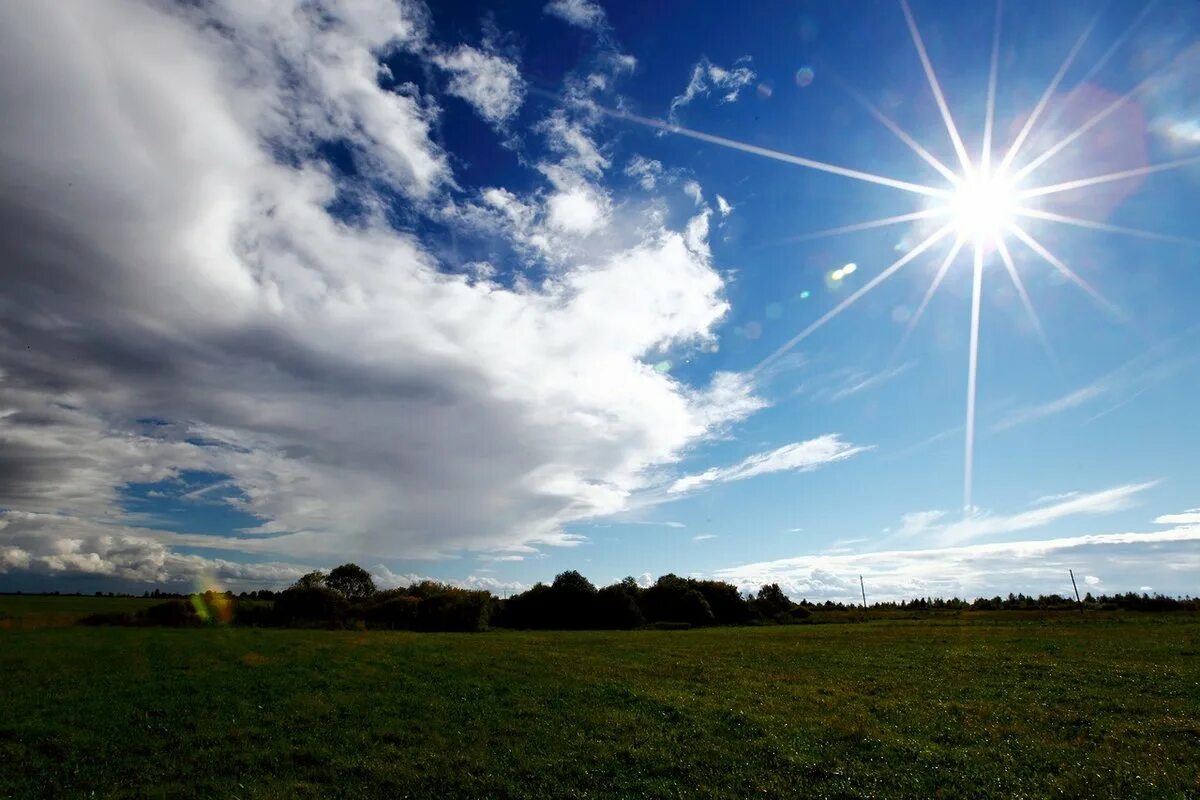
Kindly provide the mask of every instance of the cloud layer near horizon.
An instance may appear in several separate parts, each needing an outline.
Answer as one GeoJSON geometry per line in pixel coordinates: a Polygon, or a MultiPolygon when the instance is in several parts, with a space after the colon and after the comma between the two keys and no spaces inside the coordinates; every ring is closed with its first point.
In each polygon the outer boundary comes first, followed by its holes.
{"type": "MultiPolygon", "coordinates": [[[[589,73],[568,77],[565,96],[534,128],[542,142],[533,190],[461,186],[435,132],[443,117],[436,87],[403,81],[385,64],[389,58],[436,66],[442,92],[464,99],[488,122],[500,126],[521,108],[523,83],[512,60],[481,47],[433,42],[423,6],[381,0],[315,10],[301,0],[266,4],[226,1],[195,6],[165,2],[38,4],[0,8],[0,210],[6,291],[0,304],[0,510],[12,568],[114,565],[113,574],[170,574],[173,543],[314,558],[342,554],[424,558],[463,549],[575,543],[564,524],[613,512],[694,444],[763,405],[741,375],[718,373],[711,386],[687,386],[649,366],[655,353],[705,344],[728,307],[707,244],[707,207],[679,231],[666,224],[662,200],[640,209],[610,194],[601,181],[610,163],[592,135],[600,121],[589,104],[631,66],[606,40],[589,73]],[[121,499],[128,486],[176,479],[182,470],[205,470],[238,490],[223,501],[258,519],[250,540],[140,532],[121,499]],[[508,264],[456,263],[420,235],[426,223],[452,227],[465,237],[501,239],[514,255],[508,264]],[[359,176],[345,176],[323,155],[331,144],[350,154],[359,176]],[[398,206],[407,221],[401,230],[388,215],[398,206]],[[133,537],[146,552],[126,559],[133,537]]],[[[547,10],[577,25],[602,26],[603,16],[591,3],[553,3],[547,10]]]]}
{"type": "Polygon", "coordinates": [[[864,575],[868,601],[906,600],[919,597],[972,598],[1023,592],[1031,595],[1055,593],[1065,596],[1071,592],[1069,568],[1083,581],[1080,592],[1123,592],[1135,589],[1181,595],[1195,592],[1191,579],[1200,567],[1200,526],[1186,525],[1163,531],[1102,534],[945,547],[848,554],[809,555],[741,565],[716,571],[715,576],[751,591],[764,583],[777,583],[794,598],[859,602],[859,575],[864,575]],[[1155,574],[1152,586],[1141,587],[1130,578],[1155,574]]]}

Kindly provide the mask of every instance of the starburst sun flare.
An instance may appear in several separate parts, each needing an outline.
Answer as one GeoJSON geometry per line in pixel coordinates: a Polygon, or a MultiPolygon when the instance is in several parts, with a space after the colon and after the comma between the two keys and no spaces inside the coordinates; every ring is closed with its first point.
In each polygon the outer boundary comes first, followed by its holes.
{"type": "Polygon", "coordinates": [[[991,243],[1004,234],[1017,221],[1018,213],[1017,192],[1010,177],[1002,170],[989,171],[966,177],[955,187],[952,194],[945,202],[945,211],[949,213],[955,234],[958,238],[973,242],[978,246],[991,243]]]}
{"type": "MultiPolygon", "coordinates": [[[[864,284],[763,359],[754,371],[767,367],[914,260],[948,242],[948,248],[918,308],[909,321],[899,347],[906,342],[965,245],[971,244],[972,292],[967,369],[963,508],[966,516],[975,512],[972,500],[978,347],[985,264],[998,259],[1013,285],[1033,329],[1049,354],[1050,347],[1010,246],[1017,243],[1089,295],[1095,303],[1114,317],[1123,316],[1120,310],[1021,225],[1025,219],[1199,247],[1200,241],[1061,214],[1040,208],[1039,199],[1199,163],[1200,155],[1046,185],[1036,185],[1038,169],[1154,84],[1152,75],[1017,168],[1021,152],[1099,19],[1099,12],[1078,38],[1001,158],[994,162],[993,141],[1003,0],[996,1],[981,152],[976,160],[971,158],[946,100],[908,0],[898,0],[914,47],[959,163],[957,171],[946,165],[855,89],[842,85],[864,109],[947,181],[941,186],[921,184],[771,149],[618,110],[601,109],[604,113],[677,135],[802,167],[922,196],[927,201],[923,209],[792,237],[790,243],[908,223],[933,222],[935,229],[864,284]]],[[[1107,63],[1146,16],[1140,14],[1079,83],[1083,85],[1107,63]]]]}

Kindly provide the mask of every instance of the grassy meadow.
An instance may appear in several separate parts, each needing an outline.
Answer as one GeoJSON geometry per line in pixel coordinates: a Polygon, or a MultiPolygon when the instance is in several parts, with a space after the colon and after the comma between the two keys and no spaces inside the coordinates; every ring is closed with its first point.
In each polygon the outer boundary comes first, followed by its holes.
{"type": "Polygon", "coordinates": [[[1200,797],[1200,619],[1190,614],[980,614],[839,624],[665,631],[420,634],[403,632],[217,628],[192,629],[79,627],[63,621],[135,599],[0,597],[0,798],[587,797],[1200,797]]]}

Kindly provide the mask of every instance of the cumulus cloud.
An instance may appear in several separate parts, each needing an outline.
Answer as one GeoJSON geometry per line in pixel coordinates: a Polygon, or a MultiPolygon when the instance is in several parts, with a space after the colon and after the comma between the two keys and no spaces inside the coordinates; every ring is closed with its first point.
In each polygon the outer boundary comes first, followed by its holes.
{"type": "Polygon", "coordinates": [[[545,13],[559,18],[578,27],[591,30],[603,30],[606,26],[606,16],[604,10],[596,3],[589,0],[553,0],[544,7],[545,13]]]}
{"type": "Polygon", "coordinates": [[[614,234],[609,225],[617,205],[599,181],[609,166],[584,97],[553,110],[540,130],[549,150],[537,165],[544,182],[531,188],[483,187],[460,205],[450,157],[432,137],[443,107],[412,84],[394,82],[383,61],[398,52],[441,62],[486,117],[506,118],[509,94],[478,85],[477,51],[432,43],[423,7],[391,0],[331,6],[318,15],[306,2],[134,5],[99,2],[0,8],[0,221],[6,290],[0,304],[0,502],[5,563],[81,569],[102,562],[111,574],[145,575],[199,568],[172,547],[230,549],[278,563],[346,558],[432,557],[464,549],[579,544],[565,524],[616,512],[696,443],[763,405],[741,377],[720,373],[709,386],[688,386],[650,367],[656,353],[707,344],[729,305],[698,225],[675,231],[653,218],[614,234]],[[80,524],[133,525],[137,521],[122,501],[129,484],[167,480],[185,469],[209,472],[238,490],[216,499],[257,520],[236,536],[183,535],[138,528],[120,535],[155,543],[148,556],[125,556],[123,539],[73,535],[80,524]],[[422,224],[393,228],[388,208],[477,235],[472,215],[511,221],[488,229],[516,249],[510,264],[451,263],[422,224]],[[371,178],[368,185],[344,178],[321,153],[334,142],[371,178]],[[540,237],[555,263],[537,282],[522,279],[540,237]],[[352,220],[338,209],[349,196],[361,207],[352,220]]]}
{"type": "Polygon", "coordinates": [[[675,122],[679,110],[690,104],[698,97],[706,97],[715,91],[719,96],[719,103],[731,103],[737,100],[741,91],[755,80],[755,73],[748,65],[751,57],[745,56],[735,61],[732,68],[724,68],[714,64],[706,58],[702,58],[693,68],[689,82],[682,93],[671,100],[668,118],[675,122]]]}
{"type": "Polygon", "coordinates": [[[735,465],[723,468],[711,468],[701,473],[682,477],[673,482],[667,491],[671,494],[686,492],[709,484],[730,482],[781,471],[807,471],[850,458],[872,448],[853,445],[845,441],[837,434],[829,434],[810,440],[788,444],[771,451],[752,455],[735,465]]]}
{"type": "Polygon", "coordinates": [[[448,53],[439,53],[433,57],[433,62],[451,76],[447,91],[469,103],[486,120],[494,125],[503,123],[515,114],[523,101],[525,86],[516,64],[498,55],[481,51],[468,45],[461,45],[448,53]]]}
{"type": "Polygon", "coordinates": [[[162,541],[126,526],[100,525],[84,519],[6,511],[0,519],[5,546],[0,547],[0,573],[16,570],[52,575],[85,575],[152,583],[207,580],[236,585],[286,585],[310,569],[299,564],[267,561],[246,562],[177,553],[162,541]]]}
{"type": "Polygon", "coordinates": [[[525,591],[529,587],[522,582],[500,580],[487,575],[471,574],[464,578],[438,579],[416,573],[395,573],[385,565],[379,564],[369,571],[377,588],[385,590],[405,587],[425,581],[434,581],[465,589],[484,590],[504,596],[510,593],[525,591]]]}

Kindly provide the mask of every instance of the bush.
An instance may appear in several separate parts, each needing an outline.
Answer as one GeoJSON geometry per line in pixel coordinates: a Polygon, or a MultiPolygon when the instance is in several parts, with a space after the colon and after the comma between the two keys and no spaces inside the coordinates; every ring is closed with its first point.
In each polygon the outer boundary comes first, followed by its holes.
{"type": "Polygon", "coordinates": [[[624,586],[618,584],[600,590],[595,600],[596,610],[595,620],[596,627],[608,629],[630,629],[640,627],[645,623],[645,619],[633,596],[629,594],[624,586]]]}
{"type": "Polygon", "coordinates": [[[739,592],[737,588],[731,584],[719,581],[709,581],[689,580],[689,585],[702,595],[710,608],[716,624],[725,625],[739,625],[747,623],[754,615],[752,608],[739,592]]]}
{"type": "Polygon", "coordinates": [[[669,573],[659,578],[653,586],[643,592],[641,596],[641,608],[646,619],[652,622],[686,622],[693,626],[711,625],[716,621],[711,608],[701,592],[692,587],[692,582],[669,573]]]}
{"type": "Polygon", "coordinates": [[[518,629],[539,629],[552,627],[553,614],[553,598],[550,587],[539,582],[525,592],[514,596],[501,604],[495,623],[499,626],[518,629]]]}
{"type": "Polygon", "coordinates": [[[418,620],[418,613],[422,600],[414,596],[393,594],[369,603],[357,611],[357,616],[370,626],[402,630],[411,630],[416,628],[418,620]]]}
{"type": "Polygon", "coordinates": [[[455,631],[472,632],[485,630],[488,624],[491,608],[491,594],[485,591],[471,591],[445,587],[445,592],[421,599],[418,607],[416,629],[426,631],[455,631]]]}
{"type": "Polygon", "coordinates": [[[274,607],[271,602],[239,600],[234,606],[233,623],[240,626],[263,627],[274,625],[277,620],[274,607]]]}
{"type": "Polygon", "coordinates": [[[322,623],[332,625],[340,624],[348,606],[347,600],[339,594],[322,586],[305,587],[293,587],[281,592],[275,600],[274,609],[274,617],[280,625],[293,625],[299,623],[322,623]]]}
{"type": "Polygon", "coordinates": [[[182,600],[171,600],[166,602],[152,606],[140,612],[137,616],[142,624],[157,626],[178,627],[195,627],[204,624],[190,602],[182,600]]]}

